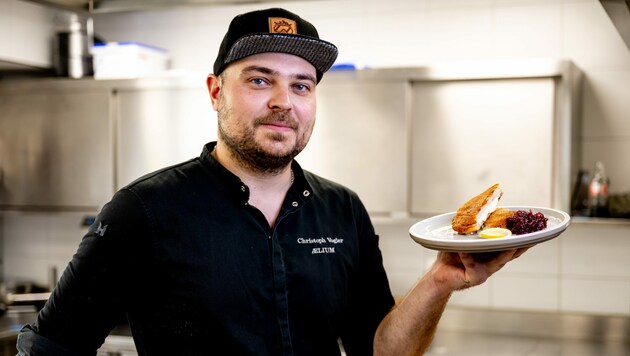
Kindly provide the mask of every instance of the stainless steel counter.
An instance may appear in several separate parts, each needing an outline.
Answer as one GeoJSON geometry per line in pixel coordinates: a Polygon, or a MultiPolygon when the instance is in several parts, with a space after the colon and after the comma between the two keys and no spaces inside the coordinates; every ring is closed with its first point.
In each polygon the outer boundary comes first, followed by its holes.
{"type": "Polygon", "coordinates": [[[37,314],[34,308],[30,307],[15,307],[9,309],[4,315],[0,316],[0,356],[10,355],[14,355],[17,353],[16,346],[17,336],[19,332],[25,324],[30,323],[36,320],[37,314]]]}
{"type": "Polygon", "coordinates": [[[619,341],[600,341],[564,338],[564,339],[544,337],[540,336],[534,337],[507,335],[500,335],[488,333],[446,330],[439,330],[432,345],[426,356],[559,356],[630,356],[630,344],[619,341]]]}
{"type": "Polygon", "coordinates": [[[434,341],[426,356],[446,355],[451,356],[562,356],[630,356],[630,318],[626,316],[531,312],[525,311],[471,309],[460,308],[448,308],[442,318],[434,341]]]}

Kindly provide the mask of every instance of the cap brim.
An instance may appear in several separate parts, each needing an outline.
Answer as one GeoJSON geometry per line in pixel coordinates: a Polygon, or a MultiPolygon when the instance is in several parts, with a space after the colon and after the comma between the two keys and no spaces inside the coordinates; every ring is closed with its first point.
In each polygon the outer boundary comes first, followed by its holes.
{"type": "Polygon", "coordinates": [[[312,64],[318,72],[323,73],[329,70],[336,60],[338,53],[337,47],[331,43],[316,38],[297,35],[293,35],[271,34],[263,33],[261,34],[253,34],[245,36],[237,40],[231,48],[224,61],[224,66],[231,62],[235,61],[254,54],[272,52],[289,53],[303,58],[312,64]]]}

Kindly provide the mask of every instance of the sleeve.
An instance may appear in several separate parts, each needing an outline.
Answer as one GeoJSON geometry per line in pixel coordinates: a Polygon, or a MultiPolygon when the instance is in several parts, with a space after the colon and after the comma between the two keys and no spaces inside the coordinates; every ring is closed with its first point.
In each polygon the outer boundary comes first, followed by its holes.
{"type": "Polygon", "coordinates": [[[379,246],[379,237],[375,232],[368,214],[363,205],[359,204],[358,222],[359,244],[359,271],[350,287],[349,306],[350,310],[347,325],[344,326],[341,338],[345,352],[349,356],[373,355],[373,341],[376,330],[383,319],[395,304],[383,264],[382,256],[379,246]]]}
{"type": "Polygon", "coordinates": [[[18,336],[17,345],[17,356],[45,355],[62,356],[78,356],[80,355],[56,343],[34,331],[30,325],[26,325],[18,336]]]}
{"type": "Polygon", "coordinates": [[[63,273],[51,296],[39,314],[35,323],[26,326],[19,335],[17,345],[20,355],[94,355],[116,324],[125,318],[126,304],[136,272],[138,264],[142,264],[142,251],[148,247],[143,241],[149,234],[147,215],[141,201],[134,193],[128,190],[121,190],[103,208],[81,242],[76,252],[63,273]]]}

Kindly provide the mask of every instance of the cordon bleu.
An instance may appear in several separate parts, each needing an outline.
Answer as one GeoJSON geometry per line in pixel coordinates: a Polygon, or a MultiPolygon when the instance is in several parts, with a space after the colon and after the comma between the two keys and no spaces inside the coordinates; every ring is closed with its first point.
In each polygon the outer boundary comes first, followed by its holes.
{"type": "Polygon", "coordinates": [[[461,234],[473,233],[481,229],[489,215],[494,212],[503,193],[499,184],[495,184],[480,194],[472,198],[465,203],[457,210],[455,215],[452,220],[452,229],[461,234]]]}

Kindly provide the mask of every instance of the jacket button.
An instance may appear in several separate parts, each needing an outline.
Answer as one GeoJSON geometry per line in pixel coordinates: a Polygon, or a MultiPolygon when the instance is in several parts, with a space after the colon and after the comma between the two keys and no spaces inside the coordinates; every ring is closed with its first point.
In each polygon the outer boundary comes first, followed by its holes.
{"type": "Polygon", "coordinates": [[[311,193],[307,190],[305,190],[304,192],[303,190],[303,195],[304,197],[308,197],[310,194],[311,193]]]}
{"type": "Polygon", "coordinates": [[[292,201],[292,206],[295,207],[299,206],[298,205],[298,202],[294,201],[293,203],[292,201]]]}

